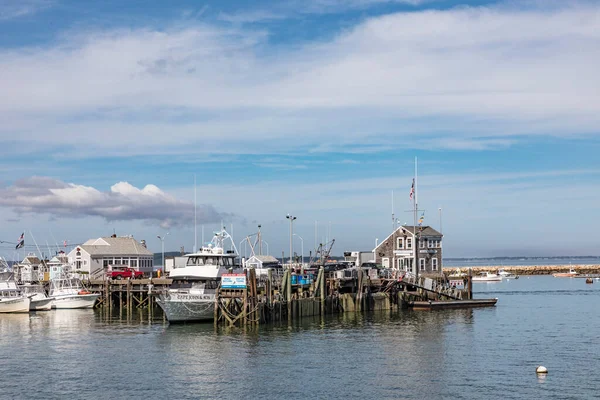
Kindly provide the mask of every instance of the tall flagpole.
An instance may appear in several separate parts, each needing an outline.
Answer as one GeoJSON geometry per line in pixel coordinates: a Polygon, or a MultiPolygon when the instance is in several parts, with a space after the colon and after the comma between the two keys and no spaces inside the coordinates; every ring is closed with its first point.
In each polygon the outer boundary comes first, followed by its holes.
{"type": "Polygon", "coordinates": [[[413,234],[414,263],[415,273],[418,278],[419,273],[418,256],[418,250],[417,227],[417,222],[418,192],[418,176],[417,161],[417,157],[415,157],[415,187],[413,207],[413,217],[414,219],[413,230],[414,236],[413,234]]]}

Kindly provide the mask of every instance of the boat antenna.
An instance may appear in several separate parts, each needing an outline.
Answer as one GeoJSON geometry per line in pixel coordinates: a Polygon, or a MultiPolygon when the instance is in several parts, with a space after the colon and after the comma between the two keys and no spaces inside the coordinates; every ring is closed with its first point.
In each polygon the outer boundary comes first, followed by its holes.
{"type": "Polygon", "coordinates": [[[32,238],[37,249],[40,256],[40,261],[44,260],[43,259],[43,256],[41,251],[31,231],[29,231],[30,234],[32,238]]]}
{"type": "Polygon", "coordinates": [[[196,174],[194,174],[194,247],[193,252],[195,253],[197,250],[197,200],[196,179],[196,174]]]}

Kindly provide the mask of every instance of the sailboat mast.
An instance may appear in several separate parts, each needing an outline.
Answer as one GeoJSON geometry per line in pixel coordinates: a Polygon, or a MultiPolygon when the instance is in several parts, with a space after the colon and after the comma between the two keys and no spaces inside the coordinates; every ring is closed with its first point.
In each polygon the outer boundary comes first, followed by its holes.
{"type": "Polygon", "coordinates": [[[413,240],[414,260],[415,275],[418,277],[419,272],[418,259],[418,249],[417,226],[417,220],[418,198],[418,176],[417,157],[415,157],[415,186],[413,208],[413,240]]]}

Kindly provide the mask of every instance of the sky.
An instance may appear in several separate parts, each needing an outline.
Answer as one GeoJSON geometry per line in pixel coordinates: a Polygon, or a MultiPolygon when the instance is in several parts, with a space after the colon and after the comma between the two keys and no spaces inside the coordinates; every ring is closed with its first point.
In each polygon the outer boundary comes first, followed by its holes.
{"type": "Polygon", "coordinates": [[[2,0],[0,12],[0,257],[15,259],[14,243],[24,231],[28,250],[35,240],[45,254],[112,233],[145,239],[151,251],[191,250],[224,225],[242,254],[249,254],[243,238],[260,230],[270,254],[289,257],[290,223],[286,215],[298,217],[293,223],[293,252],[307,256],[319,244],[335,239],[333,255],[356,250],[369,251],[397,225],[413,223],[409,194],[417,160],[417,196],[424,224],[442,231],[444,257],[600,255],[596,226],[600,220],[600,77],[600,1],[303,0],[273,1],[106,0],[100,3],[69,0],[2,0]]]}

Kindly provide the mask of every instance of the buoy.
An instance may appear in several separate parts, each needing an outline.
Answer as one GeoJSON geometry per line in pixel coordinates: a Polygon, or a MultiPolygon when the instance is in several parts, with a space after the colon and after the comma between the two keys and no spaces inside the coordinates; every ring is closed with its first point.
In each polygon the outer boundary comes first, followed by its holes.
{"type": "Polygon", "coordinates": [[[547,368],[543,366],[538,366],[536,370],[536,373],[541,374],[547,374],[548,372],[547,368]]]}

